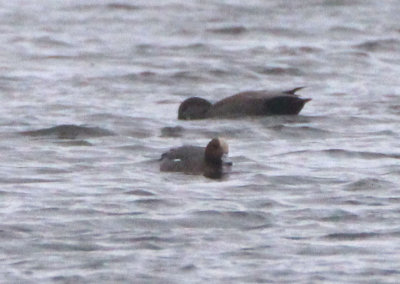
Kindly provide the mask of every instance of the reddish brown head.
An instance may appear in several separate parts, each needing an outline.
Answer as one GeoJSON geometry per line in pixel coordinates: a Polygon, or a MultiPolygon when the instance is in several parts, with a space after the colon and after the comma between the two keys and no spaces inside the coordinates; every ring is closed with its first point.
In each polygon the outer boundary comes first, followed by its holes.
{"type": "Polygon", "coordinates": [[[208,144],[205,150],[205,160],[207,163],[211,163],[215,165],[221,165],[223,161],[223,158],[227,155],[229,151],[229,147],[228,145],[223,139],[219,138],[213,138],[208,144]]]}

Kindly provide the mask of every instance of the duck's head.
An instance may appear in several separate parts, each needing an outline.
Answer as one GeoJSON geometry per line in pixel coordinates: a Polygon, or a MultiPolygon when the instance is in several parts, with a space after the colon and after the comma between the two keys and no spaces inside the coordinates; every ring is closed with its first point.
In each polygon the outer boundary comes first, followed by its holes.
{"type": "Polygon", "coordinates": [[[191,97],[182,102],[178,110],[178,119],[185,120],[203,119],[207,117],[207,113],[211,107],[212,105],[210,102],[202,98],[196,97],[191,97]]]}

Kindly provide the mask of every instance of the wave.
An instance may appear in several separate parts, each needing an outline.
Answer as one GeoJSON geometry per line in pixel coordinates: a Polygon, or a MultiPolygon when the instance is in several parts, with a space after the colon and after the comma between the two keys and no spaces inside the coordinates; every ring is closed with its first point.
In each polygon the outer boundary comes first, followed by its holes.
{"type": "Polygon", "coordinates": [[[356,151],[340,149],[329,149],[327,150],[323,150],[322,152],[327,154],[336,156],[337,157],[341,157],[341,156],[349,158],[355,158],[372,159],[387,158],[400,159],[400,154],[390,154],[373,152],[361,151],[356,151]]]}
{"type": "Polygon", "coordinates": [[[354,46],[356,48],[365,50],[370,51],[399,51],[400,41],[396,39],[382,39],[380,40],[371,40],[358,44],[354,46]]]}
{"type": "Polygon", "coordinates": [[[396,159],[400,159],[400,154],[392,153],[394,154],[380,153],[376,152],[358,151],[348,150],[342,149],[338,149],[332,148],[334,149],[316,150],[317,151],[309,150],[305,150],[295,151],[284,153],[278,155],[296,154],[319,153],[323,154],[337,158],[350,158],[371,159],[379,159],[383,158],[396,159]]]}
{"type": "Polygon", "coordinates": [[[250,230],[253,229],[263,228],[271,226],[271,221],[269,216],[263,212],[259,211],[228,211],[206,210],[201,211],[196,211],[192,213],[190,217],[181,220],[177,220],[177,223],[181,226],[191,228],[233,228],[237,227],[250,230]]]}

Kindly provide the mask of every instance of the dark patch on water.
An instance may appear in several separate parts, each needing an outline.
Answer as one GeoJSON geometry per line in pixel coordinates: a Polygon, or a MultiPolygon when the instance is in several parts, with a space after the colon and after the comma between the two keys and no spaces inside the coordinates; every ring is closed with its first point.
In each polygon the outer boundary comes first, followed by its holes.
{"type": "Polygon", "coordinates": [[[259,67],[254,70],[255,72],[266,75],[277,76],[281,76],[285,75],[292,76],[300,76],[304,73],[300,70],[302,69],[291,67],[269,67],[265,66],[267,67],[259,67]]]}
{"type": "Polygon", "coordinates": [[[182,137],[184,133],[185,129],[183,127],[179,126],[174,126],[176,127],[165,127],[161,129],[161,137],[182,137]]]}
{"type": "Polygon", "coordinates": [[[74,251],[79,251],[92,252],[102,250],[107,250],[107,248],[99,245],[89,244],[90,243],[84,244],[75,244],[64,242],[54,242],[50,243],[45,243],[37,244],[34,246],[40,247],[44,249],[48,249],[52,251],[56,251],[61,252],[65,251],[69,252],[74,251]]]}
{"type": "Polygon", "coordinates": [[[20,132],[23,135],[31,136],[35,137],[42,136],[50,136],[55,137],[59,139],[75,139],[78,137],[94,137],[111,136],[116,134],[114,132],[98,127],[90,127],[74,125],[61,125],[53,127],[36,130],[20,132]]]}
{"type": "Polygon", "coordinates": [[[51,281],[65,283],[80,283],[85,282],[86,277],[78,275],[72,275],[70,276],[56,276],[51,278],[51,281]]]}
{"type": "Polygon", "coordinates": [[[21,177],[19,178],[0,178],[0,184],[23,184],[42,183],[49,183],[63,181],[60,179],[51,179],[33,178],[25,178],[21,177]]]}
{"type": "Polygon", "coordinates": [[[356,48],[374,52],[379,51],[391,52],[398,51],[400,48],[400,41],[397,39],[384,39],[382,40],[372,40],[353,46],[356,48]]]}
{"type": "Polygon", "coordinates": [[[126,11],[130,12],[138,10],[144,7],[141,6],[124,3],[116,2],[117,3],[101,4],[78,4],[70,7],[64,8],[66,11],[77,12],[75,11],[83,12],[102,9],[102,10],[106,9],[110,11],[114,11],[112,10],[118,11],[118,10],[122,11],[126,11]]]}
{"type": "Polygon", "coordinates": [[[207,31],[214,33],[220,34],[237,35],[243,34],[247,32],[247,30],[245,27],[241,26],[234,26],[230,27],[226,27],[209,29],[207,31]]]}
{"type": "MultiPolygon", "coordinates": [[[[273,51],[280,55],[289,55],[293,56],[307,54],[315,54],[323,52],[323,49],[312,46],[300,46],[296,47],[290,46],[280,46],[273,51]]],[[[299,69],[296,69],[300,71],[298,72],[305,73],[299,69]]]]}
{"type": "Polygon", "coordinates": [[[143,196],[152,196],[155,194],[149,191],[143,190],[132,190],[124,193],[128,195],[143,196]]]}
{"type": "Polygon", "coordinates": [[[135,5],[128,4],[122,3],[109,3],[111,4],[107,4],[106,7],[111,10],[115,10],[132,11],[138,10],[142,7],[135,5]]]}
{"type": "Polygon", "coordinates": [[[294,29],[289,29],[281,27],[271,27],[273,28],[269,28],[263,29],[265,33],[270,33],[275,36],[281,37],[300,38],[298,37],[308,36],[309,34],[303,28],[303,30],[292,28],[294,29]]]}
{"type": "Polygon", "coordinates": [[[326,212],[326,216],[322,216],[321,220],[329,222],[336,222],[347,221],[347,222],[351,221],[355,222],[353,221],[359,220],[359,216],[356,214],[354,214],[344,210],[335,210],[332,212],[326,212]]]}
{"type": "Polygon", "coordinates": [[[34,43],[40,47],[45,47],[43,48],[52,47],[56,47],[54,46],[63,47],[73,47],[73,45],[67,42],[61,40],[57,40],[48,36],[40,36],[42,37],[35,38],[33,41],[34,43]]]}
{"type": "Polygon", "coordinates": [[[156,198],[142,198],[144,199],[139,199],[134,201],[134,203],[138,206],[151,209],[157,209],[161,207],[175,207],[179,205],[179,203],[164,199],[156,198]]]}
{"type": "Polygon", "coordinates": [[[346,241],[347,240],[349,241],[366,240],[374,238],[377,238],[381,236],[381,234],[369,232],[361,232],[359,233],[334,233],[324,236],[324,238],[332,240],[342,240],[346,241]]]}
{"type": "Polygon", "coordinates": [[[190,264],[183,266],[179,269],[184,272],[188,272],[193,271],[197,269],[197,266],[193,264],[190,264]]]}
{"type": "Polygon", "coordinates": [[[83,140],[76,140],[72,141],[60,141],[55,143],[65,146],[93,146],[93,144],[87,141],[83,140]]]}
{"type": "Polygon", "coordinates": [[[204,82],[208,81],[208,77],[207,79],[206,77],[201,75],[202,74],[198,72],[188,71],[178,71],[168,75],[169,79],[171,79],[176,82],[176,80],[180,81],[181,80],[187,80],[193,82],[204,82]]]}
{"type": "Polygon", "coordinates": [[[381,179],[375,178],[364,178],[354,182],[353,182],[345,186],[345,190],[352,191],[357,191],[378,190],[385,190],[385,191],[394,187],[395,186],[391,183],[387,181],[381,179]]]}

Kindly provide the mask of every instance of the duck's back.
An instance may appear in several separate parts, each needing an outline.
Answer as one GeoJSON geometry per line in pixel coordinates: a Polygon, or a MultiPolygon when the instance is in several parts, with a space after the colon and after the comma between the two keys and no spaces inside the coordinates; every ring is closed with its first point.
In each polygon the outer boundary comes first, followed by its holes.
{"type": "Polygon", "coordinates": [[[205,149],[204,147],[190,146],[181,146],[183,147],[174,148],[163,154],[161,158],[160,171],[174,172],[198,173],[202,173],[204,170],[204,157],[205,149]]]}
{"type": "Polygon", "coordinates": [[[209,117],[231,117],[269,115],[298,114],[309,99],[304,99],[300,98],[293,93],[285,92],[254,91],[248,91],[246,92],[242,92],[222,100],[213,105],[208,114],[209,117]]]}

